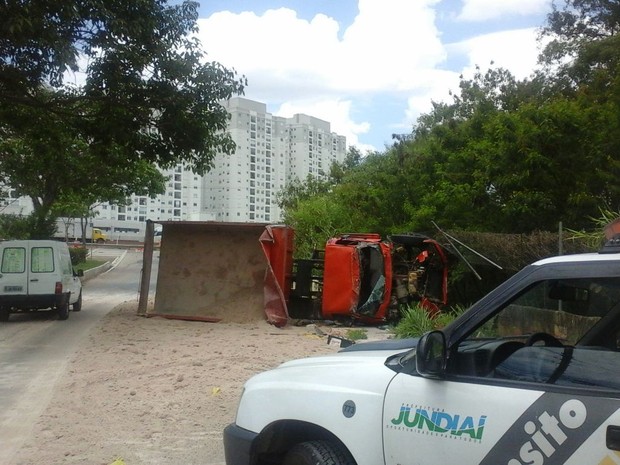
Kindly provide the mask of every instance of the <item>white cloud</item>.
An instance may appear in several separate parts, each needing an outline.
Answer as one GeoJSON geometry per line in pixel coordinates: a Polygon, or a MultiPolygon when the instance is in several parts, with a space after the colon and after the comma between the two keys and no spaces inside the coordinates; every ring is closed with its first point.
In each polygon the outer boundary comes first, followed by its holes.
{"type": "Polygon", "coordinates": [[[319,95],[338,95],[380,90],[408,89],[416,86],[418,70],[430,69],[445,59],[446,54],[434,24],[434,11],[432,7],[437,0],[412,1],[408,0],[359,0],[359,14],[339,40],[339,25],[335,20],[324,15],[317,15],[310,21],[298,18],[294,11],[284,8],[269,10],[260,16],[250,12],[235,14],[228,12],[217,13],[208,18],[199,20],[200,38],[211,58],[237,69],[248,77],[249,87],[259,85],[270,92],[277,89],[281,96],[286,90],[294,98],[296,86],[306,93],[311,89],[319,95]]]}
{"type": "Polygon", "coordinates": [[[486,21],[492,19],[513,15],[519,15],[523,16],[530,15],[547,13],[552,0],[464,0],[463,8],[457,19],[467,21],[486,21]]]}
{"type": "MultiPolygon", "coordinates": [[[[528,78],[535,68],[539,49],[536,39],[537,35],[534,28],[529,28],[482,35],[468,40],[447,46],[449,53],[458,56],[463,56],[466,64],[460,72],[466,80],[473,77],[478,65],[483,72],[492,67],[499,67],[507,69],[518,79],[528,78]]],[[[405,117],[400,126],[403,130],[410,130],[421,114],[427,113],[432,110],[432,101],[439,102],[451,102],[450,92],[459,93],[459,73],[448,71],[429,73],[430,78],[422,88],[408,96],[408,106],[405,117]]]]}
{"type": "Polygon", "coordinates": [[[440,0],[359,0],[359,13],[352,24],[341,34],[337,21],[324,15],[317,15],[310,21],[298,17],[293,10],[283,8],[267,11],[260,16],[248,11],[238,14],[220,12],[199,20],[199,36],[210,58],[238,70],[248,78],[246,93],[250,98],[281,105],[278,113],[304,113],[330,121],[334,131],[346,136],[348,144],[363,148],[359,142],[359,136],[369,131],[369,123],[356,121],[351,116],[352,100],[382,92],[406,94],[433,81],[434,69],[446,59],[447,53],[440,40],[440,32],[436,29],[434,5],[440,0]]]}
{"type": "Polygon", "coordinates": [[[483,70],[488,69],[494,63],[493,67],[500,67],[508,69],[519,79],[523,79],[529,76],[535,68],[539,51],[536,30],[532,28],[528,28],[482,35],[450,46],[451,51],[468,56],[468,64],[463,71],[463,75],[473,75],[476,64],[483,70]]]}
{"type": "Polygon", "coordinates": [[[432,102],[446,102],[451,99],[450,93],[458,92],[459,78],[459,73],[448,71],[434,73],[433,79],[429,80],[426,86],[419,91],[410,95],[407,101],[408,107],[405,113],[405,118],[399,127],[404,132],[411,131],[412,127],[416,124],[418,118],[423,114],[432,111],[432,102]]]}
{"type": "MultiPolygon", "coordinates": [[[[446,101],[449,90],[458,91],[458,75],[462,71],[467,75],[476,64],[485,69],[493,62],[512,71],[519,79],[529,75],[534,66],[537,55],[534,29],[518,30],[475,37],[463,42],[449,45],[443,44],[435,20],[437,0],[358,0],[359,13],[347,30],[342,30],[335,19],[320,14],[309,20],[298,17],[295,11],[285,8],[268,10],[264,14],[220,12],[198,20],[199,36],[209,58],[235,69],[248,78],[247,97],[264,102],[278,109],[276,114],[289,117],[296,113],[305,113],[331,122],[333,131],[346,136],[348,144],[369,149],[358,142],[373,131],[368,121],[389,120],[394,122],[393,132],[408,131],[419,115],[431,110],[431,100],[446,101]],[[379,115],[380,109],[367,107],[376,117],[357,117],[361,101],[376,101],[383,97],[408,103],[406,114],[379,115]],[[445,70],[447,59],[456,57],[467,67],[463,70],[445,70]]],[[[502,15],[528,13],[547,8],[549,0],[466,0],[460,19],[482,20],[485,14],[502,15]]],[[[383,126],[384,138],[389,139],[388,129],[383,126]]]]}

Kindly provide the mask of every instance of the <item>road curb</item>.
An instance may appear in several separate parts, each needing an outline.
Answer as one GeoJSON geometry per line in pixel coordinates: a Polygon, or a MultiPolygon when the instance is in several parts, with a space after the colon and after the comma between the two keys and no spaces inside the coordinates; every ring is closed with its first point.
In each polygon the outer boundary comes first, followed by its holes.
{"type": "Polygon", "coordinates": [[[117,257],[112,261],[108,261],[101,265],[97,267],[84,271],[84,275],[81,280],[85,282],[98,276],[109,271],[114,268],[120,263],[127,253],[126,249],[122,254],[117,257]]]}

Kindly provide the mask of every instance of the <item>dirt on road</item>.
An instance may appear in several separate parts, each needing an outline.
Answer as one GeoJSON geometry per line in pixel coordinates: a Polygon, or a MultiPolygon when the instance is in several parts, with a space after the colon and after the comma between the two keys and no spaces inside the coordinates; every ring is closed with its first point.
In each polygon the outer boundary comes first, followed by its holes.
{"type": "MultiPolygon", "coordinates": [[[[319,334],[324,331],[345,335],[346,329],[289,326],[280,330],[253,316],[250,321],[207,323],[141,317],[136,315],[136,302],[128,302],[111,311],[84,340],[80,350],[68,364],[66,373],[61,376],[48,407],[40,418],[12,465],[59,464],[109,465],[119,458],[127,465],[199,465],[224,463],[222,431],[234,418],[243,383],[254,374],[276,366],[286,360],[337,351],[339,346],[327,344],[327,337],[319,334]]],[[[370,339],[380,339],[390,336],[384,331],[370,329],[370,339]]]]}

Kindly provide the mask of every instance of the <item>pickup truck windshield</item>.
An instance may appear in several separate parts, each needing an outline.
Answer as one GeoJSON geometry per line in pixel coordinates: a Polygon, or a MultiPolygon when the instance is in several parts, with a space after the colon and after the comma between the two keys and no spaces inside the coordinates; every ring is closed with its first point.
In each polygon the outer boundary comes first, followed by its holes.
{"type": "Polygon", "coordinates": [[[455,370],[460,374],[510,380],[573,386],[577,385],[605,389],[620,389],[620,381],[608,374],[620,370],[620,279],[615,278],[551,280],[542,281],[529,288],[507,304],[471,333],[469,337],[459,345],[455,370]]]}

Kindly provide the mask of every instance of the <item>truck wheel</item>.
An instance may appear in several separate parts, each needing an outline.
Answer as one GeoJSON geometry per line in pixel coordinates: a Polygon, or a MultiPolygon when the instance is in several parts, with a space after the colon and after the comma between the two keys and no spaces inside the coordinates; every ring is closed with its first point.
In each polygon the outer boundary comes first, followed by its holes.
{"type": "Polygon", "coordinates": [[[60,304],[57,308],[58,315],[58,319],[61,320],[67,320],[69,316],[69,309],[70,305],[69,303],[69,299],[67,298],[65,302],[60,304]]]}
{"type": "Polygon", "coordinates": [[[96,241],[97,244],[101,244],[105,242],[104,241],[102,238],[98,238],[96,241]]]}
{"type": "Polygon", "coordinates": [[[294,446],[286,455],[282,465],[355,465],[355,461],[348,451],[344,447],[339,444],[320,440],[301,443],[294,446]]]}
{"type": "Polygon", "coordinates": [[[0,307],[0,322],[7,322],[9,319],[10,313],[8,309],[4,307],[0,307]]]}
{"type": "Polygon", "coordinates": [[[73,304],[72,309],[72,311],[77,312],[81,311],[82,307],[82,293],[81,290],[77,301],[73,304]]]}

